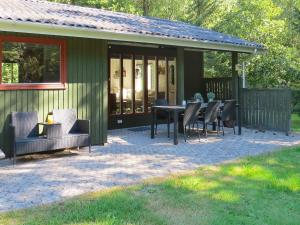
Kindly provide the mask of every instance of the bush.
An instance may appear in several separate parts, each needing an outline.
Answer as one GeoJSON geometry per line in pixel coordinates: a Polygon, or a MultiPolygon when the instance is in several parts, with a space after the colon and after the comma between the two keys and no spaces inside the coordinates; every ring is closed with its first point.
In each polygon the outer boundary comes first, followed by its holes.
{"type": "Polygon", "coordinates": [[[295,112],[300,114],[300,89],[292,89],[292,98],[293,112],[295,112]]]}

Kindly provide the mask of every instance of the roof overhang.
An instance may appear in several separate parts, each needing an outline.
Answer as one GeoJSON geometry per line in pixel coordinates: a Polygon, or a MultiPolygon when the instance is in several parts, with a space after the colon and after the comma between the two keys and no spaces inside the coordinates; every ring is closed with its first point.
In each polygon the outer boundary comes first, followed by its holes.
{"type": "Polygon", "coordinates": [[[25,33],[36,34],[51,35],[69,37],[75,37],[96,39],[100,39],[112,41],[120,41],[140,43],[153,44],[175,46],[180,47],[200,49],[206,49],[228,51],[232,51],[246,53],[255,53],[262,52],[265,50],[263,49],[248,46],[236,45],[225,43],[219,43],[208,41],[188,40],[176,38],[168,37],[155,36],[151,35],[131,34],[116,32],[100,31],[95,29],[64,26],[47,24],[43,24],[30,22],[18,22],[0,19],[0,31],[12,32],[25,33]]]}

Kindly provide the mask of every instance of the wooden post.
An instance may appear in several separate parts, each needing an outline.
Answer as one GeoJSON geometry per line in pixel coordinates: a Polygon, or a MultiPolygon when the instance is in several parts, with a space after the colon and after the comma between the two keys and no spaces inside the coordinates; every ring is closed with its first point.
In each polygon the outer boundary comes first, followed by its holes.
{"type": "Polygon", "coordinates": [[[206,99],[206,93],[207,95],[205,86],[204,71],[204,54],[206,53],[202,52],[200,54],[200,67],[201,65],[200,74],[201,80],[200,87],[200,91],[204,99],[205,97],[206,99]]]}
{"type": "Polygon", "coordinates": [[[102,83],[99,85],[101,85],[102,93],[102,105],[103,103],[102,110],[102,137],[101,137],[103,144],[107,142],[108,119],[108,93],[108,78],[109,74],[108,69],[108,42],[103,40],[101,43],[101,52],[100,52],[102,60],[102,83]]]}
{"type": "Polygon", "coordinates": [[[238,53],[236,52],[232,52],[232,79],[233,83],[232,88],[233,86],[233,96],[237,101],[238,106],[237,110],[237,114],[238,118],[237,117],[238,123],[238,134],[241,135],[241,129],[242,125],[241,116],[241,93],[240,82],[238,74],[238,71],[236,70],[236,66],[238,63],[238,53]]]}
{"type": "Polygon", "coordinates": [[[177,60],[176,58],[177,70],[177,104],[181,104],[181,103],[184,99],[184,48],[182,47],[178,47],[177,50],[177,60]]]}
{"type": "Polygon", "coordinates": [[[235,99],[238,100],[238,71],[236,70],[236,66],[238,63],[238,53],[236,52],[232,52],[232,83],[233,81],[232,86],[232,90],[233,88],[232,92],[233,92],[232,94],[235,99]]]}

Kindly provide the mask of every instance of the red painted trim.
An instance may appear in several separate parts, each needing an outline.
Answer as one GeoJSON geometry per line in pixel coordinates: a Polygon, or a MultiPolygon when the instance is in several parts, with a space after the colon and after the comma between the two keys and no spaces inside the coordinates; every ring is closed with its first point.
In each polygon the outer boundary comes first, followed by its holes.
{"type": "Polygon", "coordinates": [[[0,38],[0,85],[1,87],[2,77],[2,57],[3,59],[2,54],[2,44],[1,35],[0,38]]]}
{"type": "Polygon", "coordinates": [[[4,36],[0,36],[0,40],[2,41],[15,42],[19,42],[32,43],[36,44],[53,45],[59,45],[63,44],[64,40],[60,39],[50,38],[38,37],[24,37],[10,36],[2,35],[4,36]]]}
{"type": "Polygon", "coordinates": [[[27,90],[34,89],[38,90],[47,89],[66,89],[67,75],[67,45],[66,40],[59,39],[45,38],[26,37],[6,36],[0,36],[0,90],[27,90]],[[56,45],[60,46],[60,82],[58,83],[40,83],[32,84],[28,83],[12,84],[3,84],[2,81],[2,63],[3,55],[2,50],[3,42],[6,42],[4,41],[11,42],[19,42],[39,44],[48,45],[56,45]]]}
{"type": "Polygon", "coordinates": [[[61,83],[40,83],[32,84],[28,83],[30,84],[0,84],[0,90],[35,90],[52,89],[66,89],[66,88],[65,84],[61,83]]]}

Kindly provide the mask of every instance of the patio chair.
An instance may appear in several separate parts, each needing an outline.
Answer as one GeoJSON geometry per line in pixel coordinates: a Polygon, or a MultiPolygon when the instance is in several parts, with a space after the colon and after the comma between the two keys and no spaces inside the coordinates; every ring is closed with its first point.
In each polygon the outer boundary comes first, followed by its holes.
{"type": "MultiPolygon", "coordinates": [[[[203,123],[203,131],[205,135],[205,137],[207,137],[207,133],[208,129],[207,128],[209,124],[214,125],[214,123],[218,122],[218,118],[220,110],[220,106],[221,102],[219,101],[211,101],[213,102],[209,102],[205,111],[204,115],[199,118],[199,121],[203,123]]],[[[218,126],[217,134],[219,134],[220,127],[218,126]]]]}
{"type": "Polygon", "coordinates": [[[235,112],[236,106],[236,100],[227,100],[224,102],[224,106],[221,114],[219,118],[219,127],[221,124],[222,128],[223,135],[224,137],[224,127],[230,128],[234,128],[233,129],[235,135],[236,116],[236,110],[235,112]]]}
{"type": "MultiPolygon", "coordinates": [[[[157,110],[156,113],[155,130],[155,134],[157,134],[157,130],[158,122],[163,123],[167,123],[168,131],[168,135],[169,137],[170,127],[170,114],[168,112],[160,110],[157,110]]],[[[157,106],[164,106],[168,105],[168,101],[165,99],[156,99],[154,105],[157,106]]]]}
{"type": "Polygon", "coordinates": [[[198,116],[201,108],[201,104],[200,102],[198,103],[189,103],[186,108],[184,113],[183,120],[183,127],[184,139],[186,143],[187,138],[187,134],[186,136],[187,131],[187,127],[189,127],[189,133],[192,125],[194,127],[195,122],[197,126],[198,137],[199,135],[199,141],[200,139],[200,134],[198,120],[198,116]]]}
{"type": "Polygon", "coordinates": [[[40,136],[38,126],[38,116],[37,112],[11,112],[11,122],[9,126],[10,137],[11,153],[9,157],[13,157],[13,164],[17,163],[16,162],[16,157],[22,155],[47,151],[54,150],[53,146],[53,142],[45,136],[40,136]]]}
{"type": "Polygon", "coordinates": [[[87,146],[89,147],[89,152],[91,152],[91,148],[90,127],[90,121],[88,120],[81,120],[77,119],[76,109],[55,109],[57,110],[53,110],[53,120],[57,123],[61,123],[62,134],[62,138],[57,140],[56,147],[60,149],[78,147],[76,148],[87,146]]]}

